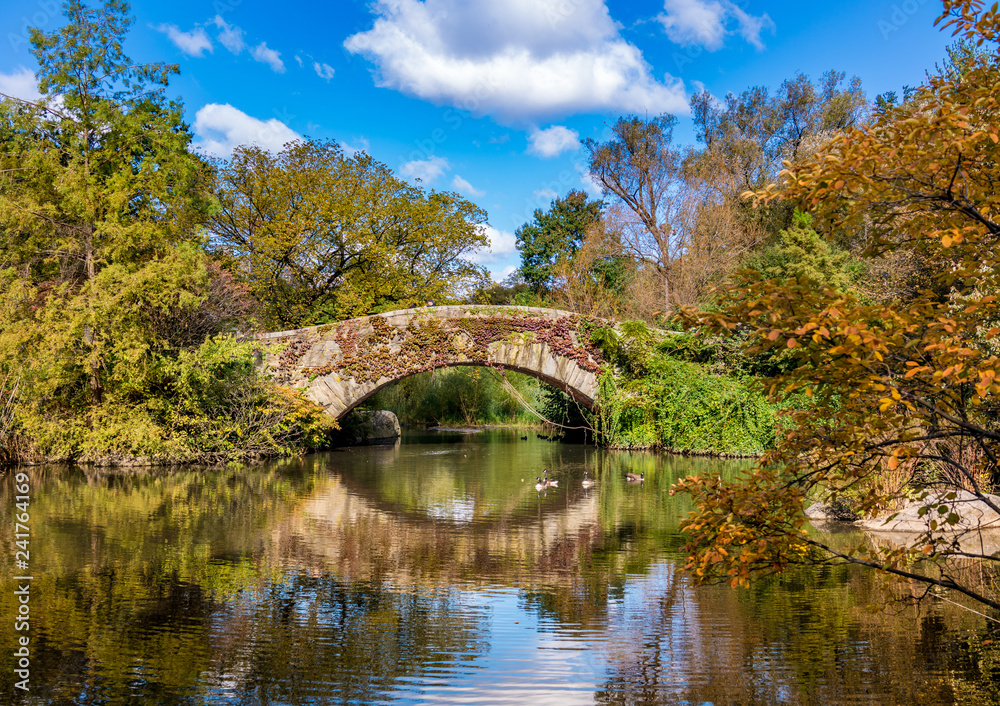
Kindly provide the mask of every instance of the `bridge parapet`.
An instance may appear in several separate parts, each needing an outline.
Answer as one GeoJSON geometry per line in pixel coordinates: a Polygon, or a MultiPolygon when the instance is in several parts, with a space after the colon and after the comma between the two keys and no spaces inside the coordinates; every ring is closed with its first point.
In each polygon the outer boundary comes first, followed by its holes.
{"type": "Polygon", "coordinates": [[[463,365],[487,366],[527,373],[564,390],[590,409],[596,404],[597,377],[603,363],[600,353],[590,342],[590,331],[610,324],[604,321],[554,309],[457,305],[400,310],[326,325],[263,335],[264,340],[286,344],[281,350],[267,354],[266,362],[273,375],[281,382],[305,389],[309,397],[325,407],[331,415],[340,418],[377,390],[406,376],[439,368],[463,365]]]}

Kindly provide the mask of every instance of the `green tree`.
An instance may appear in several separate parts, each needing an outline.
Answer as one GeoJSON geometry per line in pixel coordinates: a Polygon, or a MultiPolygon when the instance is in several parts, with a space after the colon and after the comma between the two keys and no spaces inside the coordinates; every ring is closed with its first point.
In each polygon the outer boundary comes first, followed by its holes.
{"type": "Polygon", "coordinates": [[[515,233],[517,244],[521,259],[520,271],[525,283],[541,294],[553,288],[557,265],[562,259],[572,259],[581,246],[589,228],[602,217],[603,203],[597,200],[590,200],[584,191],[573,190],[564,197],[555,199],[546,213],[537,208],[533,215],[533,221],[518,228],[515,233]]]}
{"type": "Polygon", "coordinates": [[[851,254],[825,241],[811,226],[813,218],[807,213],[796,210],[791,227],[780,232],[780,243],[752,254],[744,264],[748,269],[758,271],[766,279],[786,280],[791,278],[820,287],[827,287],[840,291],[846,290],[852,281],[846,268],[851,254]]]}
{"type": "MultiPolygon", "coordinates": [[[[180,106],[165,99],[163,89],[176,66],[158,64],[136,66],[123,54],[121,42],[131,22],[126,3],[110,0],[98,11],[76,1],[65,4],[68,26],[50,35],[33,28],[31,35],[42,99],[39,103],[8,99],[2,104],[3,176],[0,185],[0,235],[4,266],[13,267],[33,281],[44,283],[54,296],[100,297],[95,279],[104,268],[117,265],[136,267],[165,253],[173,245],[192,238],[192,227],[203,218],[208,201],[204,164],[186,150],[191,136],[182,121],[180,106]]],[[[103,392],[102,370],[107,370],[106,349],[115,334],[104,327],[91,307],[82,306],[72,358],[87,369],[92,400],[100,402],[103,392]]]]}
{"type": "Polygon", "coordinates": [[[534,290],[525,282],[519,270],[514,270],[502,281],[497,283],[487,276],[479,287],[472,292],[468,299],[469,303],[487,305],[548,306],[548,300],[536,294],[534,290]]]}
{"type": "Polygon", "coordinates": [[[773,397],[797,390],[813,399],[808,408],[788,410],[787,424],[774,450],[739,483],[696,477],[677,485],[694,496],[699,507],[687,522],[689,565],[700,579],[746,584],[753,575],[775,572],[797,562],[856,563],[917,583],[951,589],[1000,611],[1000,555],[975,528],[962,529],[973,515],[962,495],[1000,513],[998,452],[1000,400],[1000,279],[1000,203],[995,186],[1000,176],[1000,98],[992,88],[1000,81],[1000,12],[979,2],[947,0],[939,23],[988,50],[970,59],[961,73],[933,73],[905,104],[881,110],[870,125],[845,131],[814,156],[782,172],[782,182],[758,193],[760,200],[785,199],[815,213],[819,225],[858,232],[867,258],[897,251],[911,251],[928,264],[928,286],[906,298],[865,305],[849,293],[800,282],[763,282],[724,291],[721,315],[694,315],[692,319],[720,331],[747,331],[750,354],[778,348],[792,355],[796,364],[773,379],[773,397]],[[802,511],[806,498],[849,501],[864,516],[900,510],[912,497],[923,498],[920,531],[883,543],[857,541],[845,546],[805,532],[802,511]],[[974,567],[962,567],[970,559],[980,560],[974,567]]]}
{"type": "Polygon", "coordinates": [[[466,286],[479,280],[482,271],[464,257],[487,243],[483,227],[487,214],[453,192],[425,192],[396,178],[387,167],[362,152],[347,158],[335,143],[299,141],[288,144],[278,155],[254,146],[237,147],[231,160],[219,170],[218,194],[222,208],[210,219],[214,246],[260,302],[265,327],[288,328],[348,318],[408,305],[457,298],[466,286]]]}
{"type": "MultiPolygon", "coordinates": [[[[109,0],[98,10],[72,0],[65,5],[67,26],[51,34],[31,30],[42,98],[37,103],[8,98],[0,102],[0,331],[0,373],[21,381],[14,426],[39,457],[73,458],[117,454],[193,457],[205,442],[225,454],[228,438],[214,422],[253,414],[267,400],[267,384],[253,368],[253,345],[210,336],[234,329],[242,304],[226,309],[240,294],[208,260],[203,248],[205,222],[211,203],[210,167],[188,150],[191,138],[179,105],[166,99],[164,89],[177,67],[159,64],[136,65],[123,54],[122,42],[131,23],[126,2],[109,0]],[[197,383],[212,378],[214,386],[197,383]]],[[[288,435],[277,434],[269,448],[273,451],[288,435]]]]}

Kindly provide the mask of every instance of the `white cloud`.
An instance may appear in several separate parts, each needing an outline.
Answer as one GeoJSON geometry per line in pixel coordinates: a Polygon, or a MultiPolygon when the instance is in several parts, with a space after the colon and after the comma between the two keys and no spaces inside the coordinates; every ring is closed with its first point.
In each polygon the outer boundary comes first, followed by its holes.
{"type": "Polygon", "coordinates": [[[480,197],[485,195],[485,192],[475,188],[472,184],[462,177],[458,175],[455,175],[452,181],[452,187],[460,193],[468,197],[480,197]]]}
{"type": "Polygon", "coordinates": [[[550,202],[559,196],[558,192],[547,188],[541,188],[543,189],[536,190],[532,192],[532,201],[537,204],[541,205],[550,202]]]}
{"type": "Polygon", "coordinates": [[[487,232],[490,242],[490,250],[494,257],[503,257],[513,254],[517,251],[516,246],[516,239],[515,234],[507,231],[501,231],[490,226],[486,226],[487,232]]]}
{"type": "Polygon", "coordinates": [[[734,32],[728,28],[734,19],[737,25],[737,32],[748,42],[760,50],[765,48],[759,36],[764,29],[774,31],[775,25],[766,13],[758,17],[751,16],[730,0],[664,0],[665,13],[656,17],[663,25],[668,38],[675,43],[685,46],[699,45],[710,51],[715,51],[723,46],[726,36],[734,32]]]}
{"type": "Polygon", "coordinates": [[[212,52],[213,48],[212,42],[203,28],[197,27],[189,32],[182,31],[174,24],[159,24],[155,29],[166,34],[172,43],[180,49],[184,54],[194,57],[201,57],[205,51],[212,52]]]}
{"type": "Polygon", "coordinates": [[[449,167],[448,159],[432,156],[426,160],[416,160],[403,164],[400,171],[403,175],[413,180],[419,180],[425,184],[429,184],[444,174],[449,167]]]}
{"type": "Polygon", "coordinates": [[[587,166],[582,164],[576,164],[575,167],[579,176],[581,185],[591,198],[600,199],[604,197],[603,188],[599,182],[590,172],[587,166]]]}
{"type": "Polygon", "coordinates": [[[284,64],[280,57],[280,53],[267,47],[266,42],[262,42],[251,50],[251,54],[256,61],[268,64],[275,73],[285,73],[285,68],[284,64]]]}
{"type": "Polygon", "coordinates": [[[483,225],[483,231],[488,237],[489,245],[470,254],[469,258],[472,262],[487,266],[495,280],[500,281],[508,274],[511,266],[509,260],[517,252],[516,245],[516,238],[513,232],[499,230],[489,225],[483,225]]]}
{"type": "Polygon", "coordinates": [[[776,29],[776,25],[766,13],[758,18],[745,13],[741,8],[733,5],[732,10],[733,15],[737,20],[739,27],[739,33],[747,42],[753,45],[756,49],[761,50],[765,48],[763,43],[760,38],[762,31],[766,29],[773,35],[776,29]]]}
{"type": "Polygon", "coordinates": [[[508,231],[501,231],[489,225],[484,225],[482,230],[488,237],[489,245],[469,254],[469,260],[477,264],[483,265],[490,271],[492,278],[496,281],[501,281],[516,268],[510,262],[517,252],[515,235],[508,231]]]}
{"type": "Polygon", "coordinates": [[[378,84],[440,104],[450,104],[478,115],[487,114],[515,123],[543,117],[581,112],[688,112],[683,83],[668,77],[663,83],[654,78],[639,49],[622,38],[603,0],[505,0],[378,0],[374,10],[379,14],[372,29],[349,36],[344,45],[349,51],[366,56],[379,67],[378,84]]]}
{"type": "Polygon", "coordinates": [[[370,155],[370,143],[365,137],[360,137],[356,144],[350,144],[342,140],[338,141],[341,148],[348,157],[351,157],[360,152],[369,153],[370,155]]]}
{"type": "Polygon", "coordinates": [[[304,63],[302,59],[299,55],[295,55],[295,57],[294,57],[300,68],[304,68],[304,63]]]}
{"type": "Polygon", "coordinates": [[[285,143],[299,139],[299,135],[285,124],[274,118],[264,121],[248,115],[228,104],[207,104],[196,113],[193,128],[196,138],[195,147],[211,156],[228,157],[238,145],[253,144],[274,152],[280,151],[285,143]]]}
{"type": "Polygon", "coordinates": [[[529,153],[545,158],[555,157],[564,152],[577,150],[580,146],[579,139],[579,133],[563,126],[555,125],[543,130],[533,129],[529,135],[529,153]]]}
{"type": "Polygon", "coordinates": [[[314,62],[313,67],[318,76],[328,81],[334,77],[334,68],[325,63],[314,62]]]}
{"type": "Polygon", "coordinates": [[[37,101],[41,97],[34,73],[22,66],[9,73],[0,72],[0,93],[16,98],[31,101],[37,101]]]}
{"type": "Polygon", "coordinates": [[[496,281],[501,282],[505,280],[516,271],[517,271],[518,267],[514,265],[508,265],[501,270],[498,277],[496,277],[496,281]]]}
{"type": "Polygon", "coordinates": [[[216,15],[212,21],[220,31],[216,38],[229,52],[239,55],[246,46],[243,36],[243,30],[236,26],[229,25],[220,15],[216,15]]]}

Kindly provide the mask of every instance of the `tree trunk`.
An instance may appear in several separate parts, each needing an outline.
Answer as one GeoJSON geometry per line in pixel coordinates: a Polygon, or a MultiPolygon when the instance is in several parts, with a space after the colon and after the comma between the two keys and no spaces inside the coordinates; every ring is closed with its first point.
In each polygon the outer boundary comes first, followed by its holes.
{"type": "MultiPolygon", "coordinates": [[[[92,282],[96,275],[93,248],[93,225],[87,225],[84,242],[85,250],[85,260],[88,284],[92,282]]],[[[93,404],[100,404],[103,397],[103,391],[99,376],[100,360],[96,357],[91,360],[90,367],[90,388],[93,404]]],[[[92,321],[84,333],[84,339],[93,348],[95,339],[92,321]]]]}

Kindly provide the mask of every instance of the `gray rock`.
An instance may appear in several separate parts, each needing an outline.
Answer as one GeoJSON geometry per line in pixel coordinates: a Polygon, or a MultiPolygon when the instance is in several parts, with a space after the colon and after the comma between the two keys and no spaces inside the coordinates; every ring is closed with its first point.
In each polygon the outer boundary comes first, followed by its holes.
{"type": "Polygon", "coordinates": [[[354,413],[356,420],[356,425],[352,425],[354,444],[374,444],[391,443],[401,436],[400,424],[395,414],[386,410],[378,411],[358,411],[354,413]]]}
{"type": "Polygon", "coordinates": [[[860,517],[844,503],[838,501],[831,504],[825,504],[821,502],[817,502],[807,508],[804,512],[807,519],[818,521],[854,522],[860,517]]]}
{"type": "MultiPolygon", "coordinates": [[[[898,512],[859,522],[860,527],[873,532],[954,533],[985,529],[1000,529],[1000,514],[972,493],[964,490],[950,491],[934,491],[924,499],[911,502],[898,512]],[[953,525],[948,523],[947,518],[953,513],[959,517],[959,521],[953,525]],[[932,519],[937,523],[933,530],[929,523],[932,519]],[[954,499],[946,497],[954,492],[954,499]]],[[[1000,507],[1000,496],[987,495],[993,505],[1000,507]]]]}

